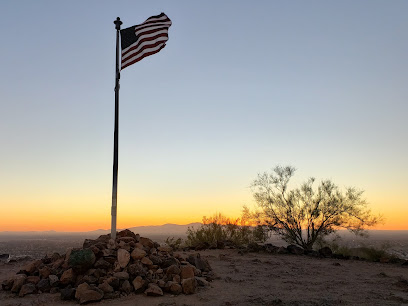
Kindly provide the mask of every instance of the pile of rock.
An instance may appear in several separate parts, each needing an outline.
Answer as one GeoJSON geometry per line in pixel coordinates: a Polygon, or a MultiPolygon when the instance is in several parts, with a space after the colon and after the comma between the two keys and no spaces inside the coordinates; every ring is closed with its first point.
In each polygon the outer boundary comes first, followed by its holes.
{"type": "Polygon", "coordinates": [[[142,237],[128,230],[118,232],[116,240],[110,239],[110,235],[104,235],[95,240],[85,239],[82,249],[72,249],[62,256],[57,253],[39,260],[32,262],[20,270],[16,276],[3,282],[2,287],[22,297],[26,294],[48,292],[55,293],[59,292],[63,300],[76,299],[82,304],[89,302],[115,298],[132,293],[143,293],[149,296],[161,296],[166,292],[177,295],[182,293],[191,294],[195,292],[198,286],[208,286],[208,282],[214,278],[208,261],[200,257],[198,253],[192,254],[185,258],[174,254],[172,248],[168,246],[161,246],[150,239],[142,237]]]}

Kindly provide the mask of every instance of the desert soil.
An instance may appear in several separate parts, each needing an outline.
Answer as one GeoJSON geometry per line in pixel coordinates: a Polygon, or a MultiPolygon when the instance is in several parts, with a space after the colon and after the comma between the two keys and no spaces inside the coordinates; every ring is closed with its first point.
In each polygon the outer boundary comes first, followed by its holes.
{"type": "MultiPolygon", "coordinates": [[[[275,254],[251,253],[240,255],[237,250],[208,250],[199,252],[201,256],[207,258],[218,278],[210,283],[210,287],[201,288],[193,295],[183,295],[175,296],[167,294],[161,297],[147,297],[142,294],[137,295],[133,294],[114,300],[103,300],[97,305],[122,305],[126,306],[143,305],[159,305],[163,306],[180,305],[323,305],[327,306],[336,305],[408,305],[408,267],[395,265],[351,260],[322,259],[303,256],[275,254]]],[[[15,305],[76,305],[76,301],[62,301],[59,294],[38,294],[30,295],[20,298],[11,293],[0,290],[0,305],[4,306],[15,305]]],[[[24,263],[18,263],[0,264],[0,282],[16,273],[24,263]]]]}

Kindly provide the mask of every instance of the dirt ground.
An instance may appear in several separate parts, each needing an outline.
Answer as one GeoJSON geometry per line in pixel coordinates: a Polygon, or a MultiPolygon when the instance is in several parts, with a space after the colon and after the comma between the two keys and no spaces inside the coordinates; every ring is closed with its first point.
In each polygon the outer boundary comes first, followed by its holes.
{"type": "MultiPolygon", "coordinates": [[[[199,252],[201,256],[207,258],[218,278],[210,283],[210,287],[200,288],[195,295],[183,295],[175,296],[167,294],[161,297],[147,297],[142,294],[137,295],[133,294],[114,300],[103,300],[97,304],[101,305],[122,305],[126,306],[143,305],[167,306],[174,305],[311,305],[329,306],[334,305],[408,305],[408,267],[389,264],[385,264],[351,260],[322,259],[303,256],[275,254],[251,253],[240,255],[237,250],[208,250],[199,252]]],[[[75,305],[76,301],[61,301],[59,294],[35,294],[20,298],[11,293],[0,290],[0,306],[19,305],[75,305]]],[[[0,264],[0,281],[16,273],[24,263],[18,263],[0,264]]]]}

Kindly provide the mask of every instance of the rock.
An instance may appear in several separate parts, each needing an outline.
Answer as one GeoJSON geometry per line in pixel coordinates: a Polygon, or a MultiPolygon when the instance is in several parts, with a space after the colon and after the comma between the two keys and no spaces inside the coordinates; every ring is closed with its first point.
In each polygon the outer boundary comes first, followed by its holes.
{"type": "Polygon", "coordinates": [[[60,294],[61,292],[61,296],[60,296],[62,300],[71,300],[75,298],[76,291],[75,288],[73,288],[69,286],[69,287],[62,289],[61,288],[60,294]]]}
{"type": "Polygon", "coordinates": [[[112,266],[111,264],[102,258],[101,258],[97,260],[94,265],[95,268],[108,269],[112,266]]]}
{"type": "Polygon", "coordinates": [[[119,279],[120,280],[128,280],[129,278],[129,274],[126,272],[117,272],[113,274],[114,277],[119,279]]]}
{"type": "Polygon", "coordinates": [[[171,253],[173,252],[173,248],[169,246],[165,245],[167,246],[162,246],[158,247],[158,251],[160,252],[164,252],[171,253]]]}
{"type": "Polygon", "coordinates": [[[40,281],[40,277],[38,276],[28,276],[26,279],[26,283],[31,283],[35,285],[40,281]]]}
{"type": "Polygon", "coordinates": [[[83,283],[78,286],[75,294],[75,298],[79,300],[80,304],[84,304],[85,303],[95,301],[99,301],[103,298],[103,294],[102,293],[92,289],[87,283],[83,283]]]}
{"type": "Polygon", "coordinates": [[[193,277],[194,278],[190,278],[182,280],[181,283],[182,289],[184,294],[193,294],[195,291],[197,286],[197,282],[195,278],[193,277]]]}
{"type": "Polygon", "coordinates": [[[61,258],[59,259],[54,262],[53,262],[52,266],[52,270],[54,270],[54,271],[60,268],[65,262],[65,260],[61,258]]]}
{"type": "Polygon", "coordinates": [[[153,263],[148,257],[144,257],[141,259],[141,263],[143,263],[145,265],[149,266],[153,265],[153,263]]]}
{"type": "Polygon", "coordinates": [[[115,291],[111,293],[105,293],[103,298],[106,299],[115,299],[120,298],[121,295],[119,291],[115,291]]]}
{"type": "Polygon", "coordinates": [[[128,266],[127,269],[128,273],[134,277],[139,275],[141,276],[145,276],[147,271],[147,269],[140,263],[136,263],[128,266]]]}
{"type": "Polygon", "coordinates": [[[211,267],[206,259],[202,259],[199,253],[195,254],[191,254],[187,259],[188,262],[196,267],[196,268],[201,270],[202,271],[207,272],[211,271],[211,267]]]}
{"type": "Polygon", "coordinates": [[[71,254],[70,254],[68,262],[69,266],[73,268],[76,272],[80,273],[85,271],[92,267],[96,260],[95,254],[90,250],[88,249],[81,249],[79,250],[72,250],[71,254]]]}
{"type": "Polygon", "coordinates": [[[204,278],[202,277],[198,277],[196,276],[195,278],[198,286],[205,287],[210,285],[208,281],[204,278]]]}
{"type": "Polygon", "coordinates": [[[44,267],[39,269],[39,273],[40,277],[44,279],[49,278],[47,277],[51,274],[51,270],[46,266],[44,267]]]}
{"type": "Polygon", "coordinates": [[[161,257],[156,255],[151,255],[150,254],[149,259],[152,261],[153,265],[161,265],[163,261],[161,257]]]}
{"type": "Polygon", "coordinates": [[[12,286],[13,286],[14,280],[12,277],[11,279],[7,279],[2,281],[2,289],[6,291],[11,290],[12,286]]]}
{"type": "Polygon", "coordinates": [[[129,294],[133,291],[133,287],[128,280],[125,280],[122,285],[120,291],[127,293],[125,294],[129,294]]]}
{"type": "Polygon", "coordinates": [[[59,284],[59,278],[55,275],[49,275],[48,279],[49,279],[50,286],[53,287],[57,287],[59,284]]]}
{"type": "Polygon", "coordinates": [[[183,290],[181,285],[177,283],[173,282],[172,281],[171,287],[170,285],[169,291],[173,294],[177,295],[182,293],[183,290]]]}
{"type": "Polygon", "coordinates": [[[119,264],[121,268],[125,268],[128,264],[130,260],[130,254],[127,250],[123,249],[119,249],[117,253],[117,256],[119,264]]]}
{"type": "Polygon", "coordinates": [[[0,262],[8,262],[10,255],[8,254],[0,254],[0,262]]]}
{"type": "Polygon", "coordinates": [[[278,247],[278,249],[276,251],[277,254],[287,254],[289,253],[287,249],[288,248],[286,248],[282,246],[280,247],[278,247]]]}
{"type": "Polygon", "coordinates": [[[94,245],[98,243],[100,241],[96,240],[90,239],[85,239],[83,245],[83,247],[81,248],[85,249],[89,248],[94,245]]]}
{"type": "Polygon", "coordinates": [[[113,287],[109,285],[107,281],[105,281],[101,284],[99,284],[98,288],[102,290],[105,293],[110,293],[114,292],[114,291],[113,287]]]}
{"type": "Polygon", "coordinates": [[[49,279],[41,279],[37,284],[36,286],[39,291],[44,292],[49,292],[51,287],[50,284],[49,279]]]}
{"type": "Polygon", "coordinates": [[[180,273],[181,279],[194,278],[194,270],[193,266],[183,266],[185,267],[181,267],[181,275],[180,273]]]}
{"type": "Polygon", "coordinates": [[[118,278],[114,277],[109,277],[106,281],[108,284],[114,288],[114,290],[118,290],[120,285],[120,280],[118,278]]]}
{"type": "Polygon", "coordinates": [[[137,276],[133,281],[132,283],[135,291],[137,293],[143,292],[144,291],[146,286],[146,282],[141,276],[137,276]]]}
{"type": "Polygon", "coordinates": [[[179,283],[181,282],[181,278],[180,275],[174,275],[172,279],[174,282],[179,283]]]}
{"type": "Polygon", "coordinates": [[[173,257],[168,257],[170,258],[165,259],[162,264],[161,267],[164,268],[170,267],[172,265],[179,265],[180,263],[177,259],[173,257]]]}
{"type": "Polygon", "coordinates": [[[65,271],[64,272],[60,278],[60,281],[62,285],[64,285],[73,284],[75,281],[75,274],[72,268],[69,269],[65,271]]]}
{"type": "Polygon", "coordinates": [[[82,279],[83,282],[87,282],[89,284],[93,284],[98,283],[98,278],[94,277],[96,276],[90,275],[85,275],[82,279]]]}
{"type": "Polygon", "coordinates": [[[36,286],[32,283],[27,283],[22,286],[19,292],[19,296],[22,297],[28,294],[35,293],[36,289],[36,286]]]}
{"type": "Polygon", "coordinates": [[[24,273],[28,275],[29,275],[35,272],[37,269],[42,263],[42,261],[40,260],[36,261],[34,261],[30,263],[29,263],[20,270],[20,272],[24,273]]]}
{"type": "Polygon", "coordinates": [[[52,287],[50,290],[50,294],[55,294],[60,292],[60,288],[58,287],[52,287]]]}
{"type": "Polygon", "coordinates": [[[150,249],[154,247],[154,243],[151,239],[143,237],[140,237],[139,241],[143,246],[148,248],[150,249]]]}
{"type": "Polygon", "coordinates": [[[269,253],[276,253],[279,248],[279,247],[272,245],[274,244],[266,243],[268,244],[264,244],[264,250],[269,253]]]}
{"type": "Polygon", "coordinates": [[[325,257],[331,257],[333,253],[331,249],[330,248],[326,246],[327,247],[324,247],[318,250],[319,254],[325,257]]]}
{"type": "Polygon", "coordinates": [[[115,250],[111,249],[103,249],[102,252],[102,256],[105,257],[115,257],[116,260],[117,252],[115,250]]]}
{"type": "Polygon", "coordinates": [[[166,275],[170,275],[174,276],[175,275],[179,275],[181,273],[181,269],[177,266],[179,265],[171,265],[171,266],[167,268],[166,273],[166,275]]]}
{"type": "MultiPolygon", "coordinates": [[[[157,285],[153,283],[149,283],[148,288],[144,291],[145,295],[150,296],[163,296],[163,292],[161,288],[157,285]]],[[[141,238],[142,240],[142,237],[141,238]]]]}
{"type": "Polygon", "coordinates": [[[138,238],[136,234],[128,229],[124,229],[126,230],[123,230],[117,233],[117,238],[118,240],[123,237],[130,237],[134,239],[135,240],[139,239],[138,238]]]}
{"type": "Polygon", "coordinates": [[[142,249],[136,248],[132,251],[131,256],[133,260],[139,260],[146,256],[146,252],[142,249]]]}
{"type": "Polygon", "coordinates": [[[292,254],[299,255],[303,255],[304,253],[304,249],[296,245],[288,245],[287,248],[288,252],[292,254]]]}
{"type": "Polygon", "coordinates": [[[22,274],[18,274],[14,279],[12,289],[11,287],[11,292],[15,293],[19,293],[20,290],[24,284],[26,279],[26,275],[22,274]]]}

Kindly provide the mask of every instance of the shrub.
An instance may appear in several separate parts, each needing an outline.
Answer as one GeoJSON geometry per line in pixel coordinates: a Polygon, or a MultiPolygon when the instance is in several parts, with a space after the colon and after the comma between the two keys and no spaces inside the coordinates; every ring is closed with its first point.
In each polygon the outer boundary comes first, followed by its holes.
{"type": "Polygon", "coordinates": [[[173,250],[179,250],[183,242],[184,241],[180,238],[171,237],[167,237],[165,241],[165,243],[169,246],[173,248],[173,250]]]}
{"type": "Polygon", "coordinates": [[[204,216],[203,219],[203,224],[198,229],[188,228],[186,244],[191,247],[204,246],[213,247],[217,248],[222,247],[226,242],[237,247],[253,242],[263,242],[266,240],[267,236],[266,232],[262,226],[256,226],[254,227],[246,224],[245,218],[231,219],[226,217],[221,214],[216,214],[212,217],[208,218],[204,216]]]}

